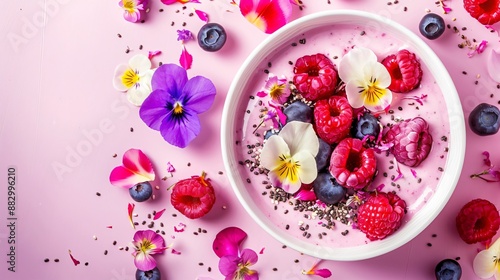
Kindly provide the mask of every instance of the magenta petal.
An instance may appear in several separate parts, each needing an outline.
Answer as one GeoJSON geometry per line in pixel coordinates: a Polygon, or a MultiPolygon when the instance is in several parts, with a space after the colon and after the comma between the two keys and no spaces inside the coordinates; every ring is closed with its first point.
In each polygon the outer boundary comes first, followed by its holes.
{"type": "Polygon", "coordinates": [[[305,201],[309,201],[316,200],[317,197],[316,196],[314,192],[314,190],[309,190],[301,189],[293,196],[297,199],[299,199],[305,201]]]}
{"type": "Polygon", "coordinates": [[[182,95],[186,101],[186,107],[198,114],[202,113],[206,111],[211,107],[213,103],[215,98],[216,90],[215,86],[212,81],[204,77],[200,76],[197,76],[190,79],[185,85],[183,89],[182,95]]]}
{"type": "Polygon", "coordinates": [[[178,99],[178,94],[180,94],[184,86],[188,80],[187,73],[185,69],[177,65],[173,64],[163,64],[155,70],[153,75],[151,84],[152,86],[152,90],[154,91],[158,89],[161,89],[169,93],[174,99],[178,99]]]}
{"type": "Polygon", "coordinates": [[[233,276],[236,272],[238,268],[238,264],[240,263],[240,258],[234,255],[227,255],[220,258],[219,263],[219,269],[222,275],[230,277],[228,278],[233,280],[233,276]]]}
{"type": "Polygon", "coordinates": [[[161,0],[161,1],[163,4],[168,5],[173,4],[177,2],[177,0],[161,0]]]}
{"type": "Polygon", "coordinates": [[[240,0],[240,10],[243,16],[250,22],[266,33],[270,34],[286,24],[289,20],[292,12],[292,5],[289,0],[240,0]]]}
{"type": "Polygon", "coordinates": [[[163,137],[167,142],[173,145],[181,148],[185,148],[199,133],[201,131],[201,127],[198,115],[190,110],[186,108],[183,113],[181,117],[174,116],[172,112],[168,112],[161,126],[160,130],[163,137]]]}
{"type": "Polygon", "coordinates": [[[195,9],[195,12],[200,19],[201,20],[207,23],[208,23],[209,17],[208,19],[208,14],[202,11],[195,9]]]}
{"type": "Polygon", "coordinates": [[[218,257],[222,258],[224,256],[229,255],[238,256],[239,247],[241,243],[247,236],[245,232],[239,228],[235,227],[228,227],[219,232],[216,236],[212,246],[215,253],[218,257]]]}
{"type": "Polygon", "coordinates": [[[110,180],[111,184],[124,188],[129,188],[138,183],[147,181],[151,181],[155,179],[155,175],[152,164],[148,157],[140,150],[136,149],[130,149],[124,153],[123,160],[123,166],[119,166],[113,169],[110,175],[110,180]]]}
{"type": "Polygon", "coordinates": [[[246,274],[243,276],[243,280],[259,280],[258,272],[254,270],[249,270],[248,274],[246,274]]]}
{"type": "Polygon", "coordinates": [[[135,256],[134,263],[137,269],[144,271],[148,271],[154,269],[157,265],[155,260],[151,255],[147,254],[141,252],[135,256]]]}
{"type": "Polygon", "coordinates": [[[325,268],[321,269],[319,269],[315,270],[315,275],[317,275],[323,278],[327,278],[331,276],[332,274],[330,270],[325,268]]]}
{"type": "Polygon", "coordinates": [[[168,91],[160,89],[152,92],[144,101],[139,110],[139,114],[142,120],[151,128],[155,130],[160,130],[162,123],[166,116],[166,104],[174,104],[176,101],[172,97],[168,91]]]}
{"type": "Polygon", "coordinates": [[[246,265],[250,265],[255,264],[258,260],[258,256],[255,251],[254,251],[250,249],[243,249],[241,253],[241,262],[246,265]]]}
{"type": "Polygon", "coordinates": [[[180,64],[183,68],[187,70],[190,69],[193,61],[193,58],[191,54],[187,51],[185,47],[184,46],[179,60],[180,64]]]}

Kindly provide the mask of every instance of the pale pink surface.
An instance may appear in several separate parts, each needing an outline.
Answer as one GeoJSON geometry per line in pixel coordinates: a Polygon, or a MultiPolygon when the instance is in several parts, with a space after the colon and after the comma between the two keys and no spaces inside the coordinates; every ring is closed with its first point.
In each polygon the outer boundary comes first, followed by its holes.
{"type": "MultiPolygon", "coordinates": [[[[154,210],[168,209],[156,223],[164,222],[166,244],[174,243],[174,248],[180,255],[167,252],[157,258],[165,279],[195,279],[199,276],[223,279],[217,269],[218,257],[213,253],[211,245],[216,233],[228,226],[239,226],[249,234],[242,247],[265,251],[254,266],[262,279],[313,279],[300,274],[300,269],[309,269],[316,260],[282,246],[256,225],[236,199],[225,176],[217,173],[223,169],[220,147],[220,119],[226,92],[235,72],[255,46],[268,36],[250,24],[237,11],[230,13],[223,11],[232,8],[219,1],[190,4],[210,15],[211,21],[221,23],[228,31],[228,40],[222,50],[216,53],[205,53],[192,41],[186,45],[194,60],[188,76],[202,75],[213,80],[218,92],[213,107],[201,116],[202,132],[185,150],[171,146],[140,120],[137,108],[129,104],[124,94],[114,90],[111,81],[114,68],[136,54],[159,49],[164,53],[153,59],[153,64],[178,61],[182,47],[176,40],[176,29],[186,28],[196,33],[204,23],[196,17],[189,17],[190,10],[182,10],[180,5],[166,6],[155,0],[145,23],[132,24],[124,20],[116,1],[86,1],[56,0],[36,1],[21,0],[5,2],[0,12],[0,51],[2,92],[0,96],[0,193],[0,220],[6,224],[7,166],[17,166],[17,254],[16,273],[7,272],[8,234],[6,225],[0,226],[0,279],[132,279],[135,271],[131,251],[119,250],[120,246],[130,246],[134,231],[127,220],[127,204],[132,201],[127,192],[111,185],[108,180],[110,171],[121,162],[121,155],[130,148],[142,149],[153,162],[157,176],[155,184],[160,186],[156,200],[145,204],[136,205],[134,220],[140,223],[154,210]],[[203,169],[213,181],[218,200],[210,214],[192,222],[176,212],[170,204],[167,188],[178,180],[200,173],[203,169]],[[174,177],[162,181],[169,160],[175,167],[174,177]],[[175,233],[173,229],[180,221],[188,225],[183,233],[175,233]],[[81,264],[75,267],[68,254],[68,248],[81,264]],[[53,170],[53,164],[65,165],[66,169],[58,173],[53,170]],[[19,45],[11,44],[10,39],[18,34],[19,45]],[[207,229],[207,233],[193,234],[199,228],[207,229]],[[128,46],[132,51],[128,54],[124,53],[128,46]]],[[[469,175],[483,169],[481,152],[486,149],[490,151],[493,164],[500,164],[499,134],[489,137],[477,137],[467,127],[467,150],[464,168],[457,188],[449,203],[433,223],[410,243],[390,253],[370,260],[351,262],[322,262],[320,266],[330,268],[335,279],[432,279],[434,267],[441,259],[460,257],[463,273],[462,279],[477,279],[472,271],[472,261],[479,246],[464,244],[455,230],[455,216],[464,204],[474,198],[486,198],[500,208],[499,184],[470,179],[469,175]]],[[[485,53],[467,58],[467,50],[455,47],[463,40],[448,29],[441,38],[427,42],[444,62],[456,84],[466,117],[479,102],[497,103],[500,98],[496,84],[487,75],[485,53]]],[[[301,13],[295,8],[292,18],[328,9],[352,8],[384,15],[399,22],[418,34],[418,22],[428,8],[437,13],[442,11],[431,1],[401,1],[396,5],[387,6],[385,1],[348,1],[304,0],[306,7],[301,13]]],[[[498,37],[469,16],[462,8],[462,1],[447,1],[453,11],[444,17],[446,22],[459,28],[467,27],[463,34],[479,41],[488,40],[488,48],[498,47],[498,37]]]]}

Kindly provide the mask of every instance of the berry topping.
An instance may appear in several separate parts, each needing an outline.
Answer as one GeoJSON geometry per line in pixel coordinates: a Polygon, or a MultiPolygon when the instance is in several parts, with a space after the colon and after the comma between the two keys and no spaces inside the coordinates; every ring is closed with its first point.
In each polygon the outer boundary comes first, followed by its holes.
{"type": "Polygon", "coordinates": [[[337,143],[347,136],[352,122],[353,111],[346,98],[338,96],[332,96],[328,99],[320,100],[316,103],[314,110],[315,128],[319,137],[329,144],[337,143]]]}
{"type": "Polygon", "coordinates": [[[133,200],[137,202],[143,202],[147,200],[151,197],[153,190],[152,185],[148,182],[142,182],[135,185],[129,189],[129,193],[133,200]]]}
{"type": "Polygon", "coordinates": [[[421,20],[419,24],[419,30],[422,35],[426,38],[432,40],[436,39],[442,35],[444,33],[445,29],[445,23],[442,17],[439,15],[432,13],[427,13],[421,20]]]}
{"type": "Polygon", "coordinates": [[[353,138],[344,138],[335,148],[331,157],[329,171],[337,181],[340,184],[347,188],[357,189],[361,189],[367,185],[371,180],[376,170],[376,160],[374,151],[370,148],[365,148],[361,140],[353,138]]]}
{"type": "Polygon", "coordinates": [[[322,170],[328,166],[329,162],[333,149],[330,145],[320,138],[318,138],[319,144],[319,149],[317,154],[315,158],[318,171],[322,170]]]}
{"type": "Polygon", "coordinates": [[[464,7],[467,12],[473,17],[477,19],[481,24],[486,25],[492,25],[495,23],[500,21],[500,0],[464,0],[464,7]]]}
{"type": "Polygon", "coordinates": [[[191,219],[199,218],[207,214],[211,209],[215,202],[216,197],[215,196],[214,190],[209,180],[205,178],[204,174],[201,176],[194,176],[190,178],[182,180],[175,184],[171,196],[171,203],[173,207],[187,217],[191,219]]]}
{"type": "Polygon", "coordinates": [[[468,119],[469,125],[472,131],[477,134],[481,136],[493,135],[497,133],[500,127],[500,110],[495,106],[485,103],[481,103],[474,108],[470,114],[468,119]]]}
{"type": "Polygon", "coordinates": [[[351,133],[353,136],[355,138],[363,140],[364,138],[368,136],[372,138],[371,140],[376,140],[381,130],[381,126],[378,121],[376,117],[366,111],[358,120],[353,122],[351,133]]]}
{"type": "Polygon", "coordinates": [[[445,259],[441,261],[440,261],[435,268],[435,272],[436,280],[460,280],[462,274],[462,270],[460,264],[456,261],[452,259],[445,259]]]}
{"type": "Polygon", "coordinates": [[[317,177],[313,183],[314,192],[319,200],[325,203],[330,204],[335,204],[339,202],[339,201],[343,199],[346,193],[346,189],[336,182],[335,178],[333,178],[331,174],[327,173],[319,173],[317,177]]]}
{"type": "Polygon", "coordinates": [[[416,167],[427,157],[431,149],[433,140],[432,139],[427,122],[422,117],[417,117],[415,118],[402,121],[392,126],[387,132],[384,137],[384,141],[389,144],[392,143],[393,145],[390,150],[398,162],[410,167],[416,167]]]}
{"type": "Polygon", "coordinates": [[[287,122],[288,123],[292,121],[299,121],[309,123],[311,123],[313,118],[313,109],[302,101],[297,101],[287,106],[283,111],[283,112],[287,117],[286,123],[287,122]]]}
{"type": "Polygon", "coordinates": [[[391,83],[388,88],[394,92],[401,93],[405,93],[410,91],[414,89],[419,86],[422,76],[422,71],[419,63],[414,53],[411,52],[405,49],[404,49],[397,52],[396,54],[390,55],[383,60],[382,63],[386,68],[390,74],[391,78],[391,83]]]}
{"type": "Polygon", "coordinates": [[[474,199],[463,206],[456,218],[456,226],[460,236],[467,244],[471,244],[479,242],[489,242],[493,236],[497,233],[500,225],[500,219],[498,211],[495,206],[495,205],[488,201],[483,199],[474,199]]]}
{"type": "Polygon", "coordinates": [[[357,226],[365,234],[367,238],[373,241],[376,240],[381,240],[395,232],[401,225],[405,212],[406,205],[405,201],[393,193],[377,192],[379,193],[372,193],[371,195],[359,208],[357,216],[357,226]]]}
{"type": "Polygon", "coordinates": [[[224,29],[220,24],[214,23],[208,23],[203,25],[198,33],[197,40],[198,38],[198,43],[201,48],[206,51],[213,52],[220,50],[224,45],[226,41],[226,33],[224,29]]]}
{"type": "Polygon", "coordinates": [[[313,55],[307,55],[300,58],[295,62],[293,83],[306,99],[314,101],[328,97],[332,95],[338,81],[337,72],[334,68],[334,66],[330,59],[326,56],[320,53],[313,55]]]}
{"type": "Polygon", "coordinates": [[[135,279],[138,280],[160,280],[161,278],[161,274],[159,269],[157,268],[159,267],[155,267],[154,269],[148,271],[136,270],[135,279]]]}

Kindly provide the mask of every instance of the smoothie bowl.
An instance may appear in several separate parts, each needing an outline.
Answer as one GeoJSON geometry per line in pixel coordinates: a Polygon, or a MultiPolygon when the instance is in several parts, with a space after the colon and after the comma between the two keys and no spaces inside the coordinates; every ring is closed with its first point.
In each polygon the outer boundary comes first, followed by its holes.
{"type": "Polygon", "coordinates": [[[410,241],[430,224],[447,203],[456,186],[463,163],[465,150],[465,129],[462,110],[456,89],[447,71],[437,56],[420,38],[402,26],[383,17],[359,11],[338,10],[313,14],[290,23],[273,34],[255,49],[237,73],[228,93],[222,117],[222,150],[225,167],[234,192],[250,216],[271,235],[287,246],[306,254],[323,259],[338,260],[361,260],[387,253],[410,241]]]}

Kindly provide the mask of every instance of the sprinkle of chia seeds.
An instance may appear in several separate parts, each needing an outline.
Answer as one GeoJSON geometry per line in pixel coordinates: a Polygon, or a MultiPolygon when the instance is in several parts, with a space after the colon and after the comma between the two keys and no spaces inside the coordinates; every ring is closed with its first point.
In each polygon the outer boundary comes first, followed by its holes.
{"type": "Polygon", "coordinates": [[[366,33],[363,29],[363,31],[361,31],[360,35],[362,36],[366,35],[366,33]]]}
{"type": "Polygon", "coordinates": [[[201,262],[198,263],[199,266],[203,266],[205,264],[201,262]]]}
{"type": "Polygon", "coordinates": [[[268,69],[266,69],[265,68],[264,73],[269,74],[270,73],[268,69]]]}
{"type": "Polygon", "coordinates": [[[290,225],[287,224],[285,227],[286,230],[289,230],[290,226],[290,225]]]}
{"type": "Polygon", "coordinates": [[[302,39],[300,39],[299,42],[301,44],[306,44],[306,39],[304,38],[302,39]]]}
{"type": "Polygon", "coordinates": [[[117,243],[117,241],[113,241],[113,243],[111,244],[116,245],[117,243]]]}
{"type": "Polygon", "coordinates": [[[143,49],[143,45],[140,45],[139,48],[139,50],[142,50],[143,49]]]}
{"type": "Polygon", "coordinates": [[[446,136],[442,136],[441,139],[442,141],[446,142],[447,141],[447,137],[446,136]]]}
{"type": "Polygon", "coordinates": [[[58,263],[59,261],[59,259],[57,258],[53,260],[55,261],[54,262],[58,263]]]}
{"type": "Polygon", "coordinates": [[[436,236],[437,238],[437,234],[432,234],[431,237],[435,238],[436,236]]]}
{"type": "Polygon", "coordinates": [[[251,183],[251,182],[250,178],[247,178],[246,181],[247,183],[251,183]]]}
{"type": "Polygon", "coordinates": [[[104,252],[104,255],[107,255],[108,253],[108,251],[106,249],[104,252]]]}
{"type": "Polygon", "coordinates": [[[456,257],[455,260],[458,261],[462,258],[459,257],[456,257]]]}
{"type": "Polygon", "coordinates": [[[87,266],[90,264],[87,262],[85,262],[84,265],[87,266]]]}
{"type": "Polygon", "coordinates": [[[294,42],[290,45],[293,47],[296,47],[297,45],[298,44],[294,42]]]}
{"type": "Polygon", "coordinates": [[[441,173],[442,172],[445,170],[441,167],[438,167],[438,169],[441,173]]]}
{"type": "Polygon", "coordinates": [[[429,247],[432,247],[432,243],[428,242],[430,243],[427,243],[428,248],[429,247]]]}
{"type": "Polygon", "coordinates": [[[189,163],[188,161],[187,166],[190,167],[191,165],[190,161],[189,163]]]}
{"type": "Polygon", "coordinates": [[[212,268],[211,270],[211,267],[208,267],[207,271],[208,269],[208,272],[211,272],[212,268]]]}
{"type": "Polygon", "coordinates": [[[101,193],[97,192],[96,193],[97,196],[101,196],[101,193]]]}
{"type": "Polygon", "coordinates": [[[344,236],[345,236],[350,232],[346,229],[346,230],[340,233],[344,236]]]}
{"type": "Polygon", "coordinates": [[[46,263],[50,261],[47,257],[45,260],[44,258],[44,262],[46,262],[46,263]]]}
{"type": "Polygon", "coordinates": [[[275,271],[279,270],[276,268],[271,269],[274,271],[275,271]]]}

